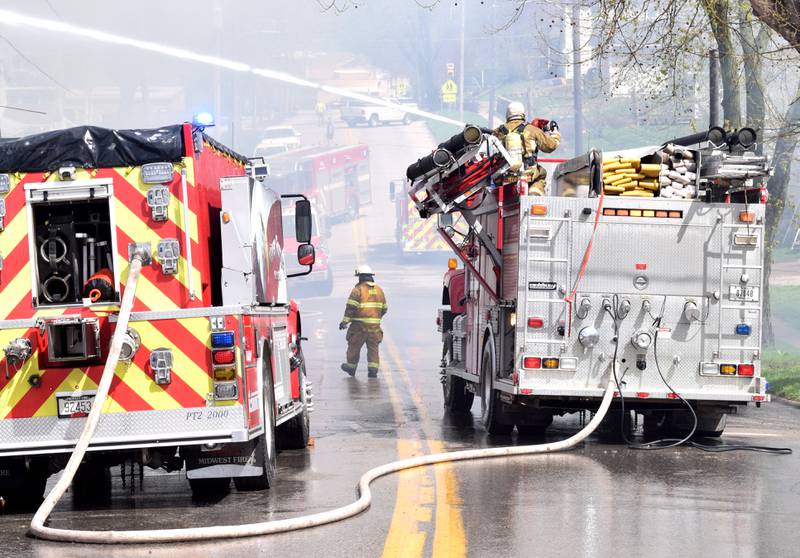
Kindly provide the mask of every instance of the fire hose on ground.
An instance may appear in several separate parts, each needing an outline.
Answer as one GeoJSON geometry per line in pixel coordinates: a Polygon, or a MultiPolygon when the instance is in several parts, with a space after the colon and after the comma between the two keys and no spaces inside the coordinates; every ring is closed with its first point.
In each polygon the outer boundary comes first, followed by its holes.
{"type": "Polygon", "coordinates": [[[350,504],[323,512],[297,517],[249,524],[188,528],[126,531],[98,531],[63,529],[45,526],[45,522],[68,488],[86,452],[96,428],[114,375],[134,300],[136,286],[143,262],[139,256],[133,256],[108,359],[98,386],[94,404],[73,452],[61,476],[32,519],[29,534],[42,539],[64,542],[103,544],[160,543],[198,541],[259,536],[299,530],[337,522],[357,515],[369,508],[372,500],[371,483],[377,479],[393,473],[424,466],[462,461],[549,453],[570,449],[588,437],[605,417],[617,389],[613,377],[609,382],[598,410],[591,420],[581,431],[566,439],[555,442],[531,445],[476,449],[417,456],[385,464],[371,469],[362,475],[358,484],[358,499],[350,504]]]}

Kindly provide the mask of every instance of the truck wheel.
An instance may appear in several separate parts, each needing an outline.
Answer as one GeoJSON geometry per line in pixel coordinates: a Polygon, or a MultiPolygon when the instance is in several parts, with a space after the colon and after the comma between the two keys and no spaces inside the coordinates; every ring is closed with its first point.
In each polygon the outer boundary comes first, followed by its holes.
{"type": "Polygon", "coordinates": [[[379,118],[377,114],[372,114],[369,119],[367,124],[371,127],[375,127],[380,123],[379,118]]]}
{"type": "Polygon", "coordinates": [[[446,374],[443,386],[444,403],[446,411],[450,413],[466,413],[470,412],[474,399],[474,393],[467,390],[467,382],[463,378],[450,374],[446,374]]]}
{"type": "Polygon", "coordinates": [[[497,391],[494,389],[493,384],[495,375],[493,355],[488,343],[484,348],[481,369],[482,373],[481,388],[482,393],[481,402],[481,421],[487,432],[491,435],[509,435],[512,431],[515,425],[501,421],[501,404],[499,400],[497,391]]]}
{"type": "Polygon", "coordinates": [[[544,436],[548,427],[553,423],[553,416],[551,412],[542,411],[544,412],[538,412],[525,417],[525,424],[516,424],[519,437],[527,437],[531,438],[544,436]]]}
{"type": "MultiPolygon", "coordinates": [[[[263,397],[264,413],[264,432],[255,441],[255,451],[258,458],[263,463],[260,475],[249,477],[234,477],[234,483],[238,491],[246,491],[263,490],[274,486],[277,450],[276,446],[275,409],[274,393],[272,372],[269,366],[265,366],[263,372],[264,376],[264,393],[263,397]]],[[[269,354],[265,346],[263,353],[267,359],[269,354]]]]}
{"type": "Polygon", "coordinates": [[[218,501],[228,493],[230,488],[230,478],[212,478],[208,479],[188,479],[192,493],[193,499],[198,502],[209,502],[218,501]]]}
{"type": "Polygon", "coordinates": [[[89,461],[80,465],[72,482],[72,504],[74,509],[85,509],[100,506],[108,506],[111,500],[112,484],[110,467],[100,462],[89,461]]]}
{"type": "Polygon", "coordinates": [[[302,361],[299,372],[300,382],[300,400],[303,404],[303,408],[302,412],[280,426],[277,432],[277,441],[279,449],[303,449],[307,447],[310,433],[310,416],[307,405],[306,384],[306,372],[305,361],[301,352],[300,357],[302,361]]]}
{"type": "Polygon", "coordinates": [[[41,505],[48,476],[47,461],[33,459],[26,465],[25,458],[18,458],[0,462],[0,496],[3,500],[0,504],[0,515],[4,512],[33,512],[41,505]]]}
{"type": "Polygon", "coordinates": [[[412,118],[410,114],[406,113],[404,116],[402,121],[403,125],[407,125],[411,124],[412,120],[412,118]]]}

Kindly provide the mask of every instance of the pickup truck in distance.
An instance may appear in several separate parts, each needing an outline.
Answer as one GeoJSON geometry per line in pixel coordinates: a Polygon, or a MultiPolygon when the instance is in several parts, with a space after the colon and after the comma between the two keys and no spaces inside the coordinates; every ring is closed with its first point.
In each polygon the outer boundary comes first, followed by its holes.
{"type": "MultiPolygon", "coordinates": [[[[401,110],[377,104],[360,101],[350,101],[341,108],[340,116],[342,120],[346,122],[349,127],[353,127],[359,124],[366,124],[371,127],[375,127],[382,124],[399,123],[406,125],[410,124],[413,119],[412,115],[401,110]]],[[[402,101],[398,99],[388,99],[388,101],[406,106],[416,109],[417,105],[414,103],[402,101]]]]}

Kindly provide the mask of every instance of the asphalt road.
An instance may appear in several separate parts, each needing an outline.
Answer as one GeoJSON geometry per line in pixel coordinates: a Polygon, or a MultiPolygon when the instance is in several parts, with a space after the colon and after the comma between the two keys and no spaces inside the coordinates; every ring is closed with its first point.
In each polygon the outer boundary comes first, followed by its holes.
{"type": "MultiPolygon", "coordinates": [[[[632,450],[595,436],[574,451],[537,457],[512,458],[416,470],[375,482],[373,508],[354,519],[317,529],[265,538],[203,544],[160,545],[151,547],[99,547],[53,544],[24,537],[29,515],[0,516],[0,556],[79,557],[134,556],[176,557],[191,556],[371,557],[376,556],[726,556],[796,556],[800,547],[800,430],[800,409],[779,402],[758,409],[750,408],[729,420],[725,442],[791,446],[795,455],[779,456],[739,452],[714,454],[686,448],[649,452],[632,450]]],[[[454,422],[443,416],[438,366],[440,347],[434,323],[445,257],[399,259],[393,247],[394,213],[388,199],[388,180],[402,175],[405,164],[425,152],[429,139],[422,123],[409,126],[336,131],[340,141],[363,140],[371,145],[374,200],[357,222],[335,225],[330,244],[336,275],[333,296],[302,300],[308,369],[315,388],[315,409],[312,419],[313,447],[279,454],[278,486],[266,492],[232,493],[214,504],[193,504],[184,475],[147,473],[143,483],[132,490],[115,477],[112,508],[76,512],[67,497],[53,514],[52,525],[78,528],[137,529],[228,524],[284,518],[325,510],[352,501],[357,478],[368,468],[402,457],[430,452],[517,442],[515,438],[490,441],[474,419],[454,422]],[[382,373],[377,380],[367,380],[364,362],[355,379],[338,370],[344,354],[344,333],[336,329],[352,282],[352,270],[358,261],[371,264],[387,294],[390,310],[384,323],[385,339],[382,349],[382,373]]],[[[575,418],[557,419],[546,439],[562,439],[581,427],[575,418]]]]}

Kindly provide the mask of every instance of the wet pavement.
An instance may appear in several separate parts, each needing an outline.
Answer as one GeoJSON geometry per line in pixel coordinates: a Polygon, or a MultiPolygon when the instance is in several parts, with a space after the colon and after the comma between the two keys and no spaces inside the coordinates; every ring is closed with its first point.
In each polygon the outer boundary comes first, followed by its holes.
{"type": "MultiPolygon", "coordinates": [[[[108,547],[54,544],[25,537],[30,515],[0,515],[0,556],[80,557],[131,556],[299,556],[621,556],[796,556],[800,547],[800,431],[800,408],[776,402],[759,409],[749,408],[729,420],[724,442],[789,446],[796,451],[791,457],[739,452],[717,454],[686,448],[640,452],[595,436],[574,451],[534,457],[509,458],[417,470],[378,480],[373,486],[373,508],[353,519],[316,529],[264,538],[196,544],[108,547]]],[[[388,180],[402,176],[406,163],[423,154],[430,141],[423,123],[374,129],[336,130],[340,141],[364,141],[371,146],[374,204],[363,209],[360,221],[335,225],[330,243],[336,276],[333,296],[301,300],[309,373],[314,386],[313,445],[306,450],[281,452],[278,459],[277,486],[265,492],[231,493],[216,503],[194,504],[184,475],[146,472],[143,484],[123,486],[117,475],[110,509],[73,511],[69,496],[59,505],[51,522],[53,526],[101,529],[139,529],[229,524],[284,518],[326,510],[352,501],[358,477],[369,468],[402,457],[431,452],[519,442],[515,439],[489,440],[475,418],[455,421],[443,415],[438,365],[440,347],[435,320],[446,256],[400,258],[393,246],[395,212],[388,199],[388,180]],[[367,381],[364,361],[354,379],[338,370],[344,354],[344,333],[336,329],[353,281],[352,270],[360,262],[371,264],[391,306],[385,321],[381,378],[367,381]]],[[[577,418],[557,418],[546,439],[559,440],[581,428],[577,418]]]]}

